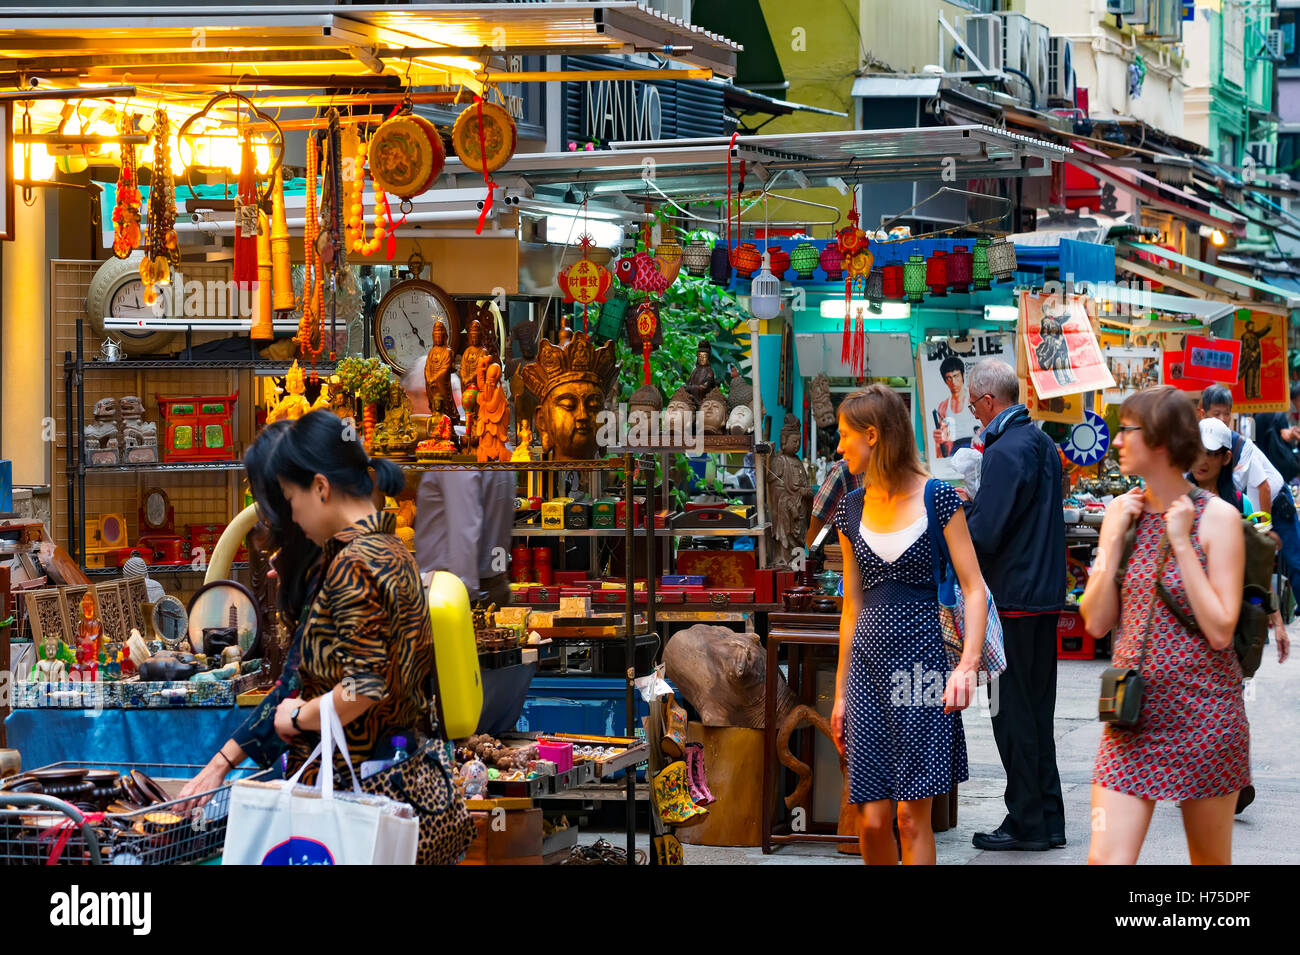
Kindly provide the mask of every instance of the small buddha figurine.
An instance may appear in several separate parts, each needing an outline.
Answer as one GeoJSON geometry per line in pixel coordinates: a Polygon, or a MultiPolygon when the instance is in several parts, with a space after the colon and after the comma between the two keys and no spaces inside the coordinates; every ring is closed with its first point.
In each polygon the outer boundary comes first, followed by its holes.
{"type": "Polygon", "coordinates": [[[520,420],[516,428],[516,449],[511,453],[510,460],[517,462],[529,462],[533,461],[531,445],[532,437],[531,428],[526,420],[520,420]]]}
{"type": "Polygon", "coordinates": [[[38,658],[30,674],[31,682],[66,683],[69,679],[67,664],[75,660],[74,656],[66,645],[53,634],[49,634],[44,639],[36,654],[38,658]]]}
{"type": "Polygon", "coordinates": [[[417,459],[426,462],[448,458],[456,453],[458,449],[454,440],[454,432],[449,418],[445,415],[436,415],[431,422],[431,437],[419,443],[416,449],[417,459]]]}
{"type": "Polygon", "coordinates": [[[330,394],[328,382],[322,382],[318,398],[310,405],[310,410],[329,409],[332,407],[332,399],[330,394]]]}
{"type": "Polygon", "coordinates": [[[459,414],[454,397],[451,381],[451,375],[454,357],[451,348],[447,346],[447,330],[445,325],[440,322],[435,322],[432,333],[432,345],[427,356],[425,366],[425,386],[430,412],[435,415],[442,414],[452,418],[454,423],[459,421],[459,414]]]}
{"type": "Polygon", "coordinates": [[[712,357],[710,343],[706,340],[702,340],[697,349],[697,364],[683,387],[690,393],[697,406],[701,405],[706,397],[718,384],[711,365],[712,357]]]}
{"type": "Polygon", "coordinates": [[[418,435],[411,417],[412,404],[409,396],[399,381],[395,380],[390,385],[384,419],[376,428],[374,439],[374,445],[377,451],[388,454],[405,453],[417,443],[418,435]]]}
{"type": "Polygon", "coordinates": [[[266,424],[280,420],[296,421],[311,410],[311,406],[305,397],[305,384],[304,375],[296,360],[287,371],[285,382],[285,393],[268,414],[266,424]]]}
{"type": "Polygon", "coordinates": [[[509,420],[509,407],[501,382],[502,368],[497,362],[479,364],[477,373],[479,386],[478,407],[475,424],[475,431],[477,440],[476,457],[479,462],[498,461],[508,461],[510,456],[506,449],[509,420]]]}
{"type": "MultiPolygon", "coordinates": [[[[470,325],[468,333],[468,344],[462,355],[458,370],[463,389],[470,389],[477,381],[478,365],[491,359],[489,353],[483,346],[484,333],[482,323],[476,319],[470,325]]],[[[470,410],[467,403],[466,409],[470,410]]]]}
{"type": "Polygon", "coordinates": [[[664,416],[663,431],[663,440],[667,443],[683,443],[694,428],[694,416],[698,406],[688,390],[684,386],[676,391],[670,399],[664,416]]]}

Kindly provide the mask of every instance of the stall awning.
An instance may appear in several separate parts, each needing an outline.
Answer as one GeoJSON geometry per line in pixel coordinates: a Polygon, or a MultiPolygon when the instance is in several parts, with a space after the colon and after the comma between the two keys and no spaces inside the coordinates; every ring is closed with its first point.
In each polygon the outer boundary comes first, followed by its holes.
{"type": "Polygon", "coordinates": [[[1202,261],[1161,247],[1134,241],[1124,241],[1122,245],[1136,250],[1166,258],[1179,264],[1282,299],[1289,307],[1300,308],[1300,295],[1281,287],[1260,281],[1246,275],[1206,263],[1202,261]]]}
{"type": "Polygon", "coordinates": [[[1123,286],[1105,288],[1105,298],[1118,304],[1182,315],[1190,315],[1207,324],[1232,313],[1240,305],[1236,304],[1153,292],[1142,289],[1123,286]]]}
{"type": "Polygon", "coordinates": [[[1244,219],[1234,216],[1230,219],[1212,214],[1212,205],[1197,197],[1189,195],[1135,169],[1125,168],[1122,175],[1118,169],[1107,168],[1105,164],[1109,157],[1077,141],[1074,145],[1075,152],[1069,159],[1070,164],[1094,177],[1126,191],[1152,206],[1215,229],[1239,235],[1244,235],[1244,219]]]}
{"type": "Polygon", "coordinates": [[[359,81],[366,77],[365,54],[379,57],[390,69],[404,72],[409,64],[416,85],[472,79],[479,62],[489,55],[627,54],[649,50],[684,64],[732,77],[739,45],[722,36],[666,15],[638,2],[605,2],[323,5],[311,7],[253,4],[212,7],[77,7],[35,6],[0,10],[0,73],[23,73],[71,81],[101,81],[130,72],[136,84],[147,86],[149,76],[181,78],[200,64],[225,73],[234,65],[262,75],[279,71],[316,74],[356,73],[359,81]]]}

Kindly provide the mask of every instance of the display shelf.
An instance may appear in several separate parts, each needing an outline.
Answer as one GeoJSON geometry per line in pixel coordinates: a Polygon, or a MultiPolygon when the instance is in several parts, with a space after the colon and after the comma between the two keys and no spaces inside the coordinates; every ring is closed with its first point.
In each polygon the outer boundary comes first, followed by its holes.
{"type": "Polygon", "coordinates": [[[94,465],[83,465],[82,469],[85,474],[100,473],[128,473],[228,471],[245,469],[243,461],[196,461],[192,462],[159,462],[142,464],[94,465]]]}
{"type": "MultiPolygon", "coordinates": [[[[661,538],[705,537],[726,536],[734,537],[743,536],[754,536],[767,530],[770,525],[766,522],[747,528],[684,528],[680,529],[662,528],[655,528],[655,537],[661,538]]],[[[512,536],[529,537],[626,537],[626,528],[554,529],[531,527],[517,527],[512,529],[512,536]]],[[[634,528],[633,537],[644,538],[647,532],[645,528],[634,528]]]]}
{"type": "MultiPolygon", "coordinates": [[[[178,565],[165,564],[157,565],[148,565],[147,572],[150,576],[176,574],[207,574],[207,566],[195,570],[189,563],[178,565]]],[[[102,568],[82,569],[89,577],[106,577],[121,576],[121,568],[102,568]]],[[[246,569],[251,565],[246,562],[232,562],[230,566],[231,571],[246,569]]]]}
{"type": "MultiPolygon", "coordinates": [[[[195,370],[250,370],[257,372],[280,374],[286,373],[292,362],[257,359],[216,359],[212,360],[194,359],[123,359],[111,362],[100,360],[82,361],[82,371],[90,373],[159,370],[172,371],[195,370]]],[[[319,372],[333,372],[335,365],[328,362],[317,362],[314,367],[319,372]]],[[[310,373],[313,366],[300,364],[304,371],[310,373]]],[[[75,360],[67,364],[75,367],[75,360]]]]}
{"type": "Polygon", "coordinates": [[[765,453],[771,450],[771,445],[764,443],[756,443],[752,435],[737,436],[729,435],[705,435],[699,445],[646,445],[613,447],[606,450],[613,454],[668,453],[692,454],[697,453],[765,453]]]}

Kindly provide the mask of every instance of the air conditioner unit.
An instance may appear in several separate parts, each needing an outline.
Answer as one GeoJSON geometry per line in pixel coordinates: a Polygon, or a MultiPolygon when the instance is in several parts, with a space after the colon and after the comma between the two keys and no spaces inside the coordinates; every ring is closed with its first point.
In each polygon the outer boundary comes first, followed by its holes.
{"type": "Polygon", "coordinates": [[[1150,0],[1155,6],[1155,14],[1152,18],[1152,26],[1147,29],[1148,34],[1167,40],[1180,43],[1182,36],[1183,12],[1183,0],[1150,0]]]}
{"type": "MultiPolygon", "coordinates": [[[[1003,26],[1002,19],[995,15],[970,15],[963,18],[963,27],[966,46],[971,54],[989,71],[997,72],[1003,68],[1003,26]]],[[[966,69],[975,69],[974,64],[968,60],[966,69]]]]}
{"type": "Polygon", "coordinates": [[[1106,12],[1111,15],[1124,17],[1126,21],[1135,11],[1137,0],[1107,0],[1106,7],[1106,12]]]}
{"type": "Polygon", "coordinates": [[[1000,14],[1003,24],[1002,69],[1012,69],[1028,73],[1030,41],[1030,20],[1025,15],[1017,13],[1000,14]]]}
{"type": "Polygon", "coordinates": [[[1132,0],[1132,12],[1125,14],[1123,18],[1125,25],[1145,25],[1153,23],[1152,6],[1160,0],[1132,0]]]}
{"type": "Polygon", "coordinates": [[[1265,37],[1265,49],[1269,58],[1275,62],[1282,62],[1285,58],[1285,35],[1283,30],[1279,29],[1267,30],[1265,37]]]}
{"type": "Polygon", "coordinates": [[[1276,143],[1269,141],[1249,141],[1245,143],[1246,150],[1255,161],[1257,165],[1272,169],[1276,164],[1276,143]]]}
{"type": "Polygon", "coordinates": [[[1037,105],[1040,109],[1046,105],[1048,96],[1050,48],[1050,33],[1047,26],[1031,20],[1029,26],[1029,48],[1028,67],[1025,71],[1033,81],[1037,105]]]}
{"type": "Polygon", "coordinates": [[[1049,39],[1047,94],[1048,101],[1064,101],[1072,106],[1074,101],[1074,79],[1072,59],[1071,40],[1066,37],[1056,36],[1049,39]]]}

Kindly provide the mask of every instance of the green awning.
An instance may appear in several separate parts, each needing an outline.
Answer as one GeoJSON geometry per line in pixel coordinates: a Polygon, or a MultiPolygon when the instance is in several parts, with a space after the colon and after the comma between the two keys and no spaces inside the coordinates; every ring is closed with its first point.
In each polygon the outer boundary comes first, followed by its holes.
{"type": "Polygon", "coordinates": [[[1283,299],[1289,307],[1300,308],[1300,294],[1257,280],[1241,273],[1218,267],[1162,247],[1134,241],[1125,241],[1123,245],[1158,257],[1162,257],[1188,267],[1283,299]]]}
{"type": "Polygon", "coordinates": [[[694,26],[722,34],[743,46],[743,51],[737,55],[735,81],[740,86],[749,88],[758,87],[769,90],[783,87],[785,79],[778,55],[773,44],[759,0],[696,0],[691,8],[691,21],[694,26]]]}

